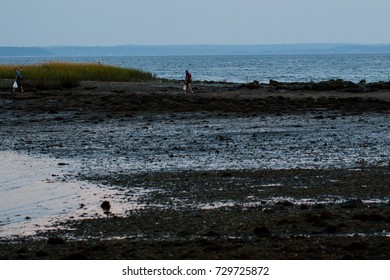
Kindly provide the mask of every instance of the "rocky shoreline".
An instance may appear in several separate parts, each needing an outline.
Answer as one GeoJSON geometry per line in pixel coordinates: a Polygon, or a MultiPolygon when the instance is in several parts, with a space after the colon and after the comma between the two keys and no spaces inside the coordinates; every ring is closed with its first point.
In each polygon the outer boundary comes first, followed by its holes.
{"type": "Polygon", "coordinates": [[[373,169],[363,171],[283,170],[279,171],[239,172],[220,172],[175,174],[181,178],[172,181],[172,174],[161,174],[148,179],[149,183],[169,184],[172,189],[165,193],[156,193],[148,198],[154,202],[159,201],[164,207],[147,206],[144,210],[129,212],[127,217],[119,217],[112,215],[102,219],[91,219],[80,221],[70,221],[59,226],[67,228],[40,234],[36,237],[0,242],[2,250],[1,259],[293,259],[372,259],[388,259],[390,246],[388,229],[390,209],[389,201],[374,200],[374,197],[387,197],[387,184],[377,182],[388,182],[389,178],[386,171],[373,169]],[[259,196],[265,197],[259,205],[244,201],[251,195],[259,195],[259,191],[247,186],[247,181],[259,179],[269,182],[276,182],[263,187],[266,193],[259,196]],[[291,184],[297,177],[309,181],[315,178],[323,183],[313,182],[313,194],[309,194],[305,189],[294,189],[291,184]],[[179,200],[189,199],[204,207],[189,207],[172,204],[175,196],[179,200]],[[322,199],[330,194],[336,197],[362,197],[364,200],[352,199],[341,202],[322,199]],[[363,192],[360,184],[368,184],[367,189],[375,188],[375,195],[363,192]],[[201,196],[198,189],[190,190],[195,186],[205,191],[201,186],[207,182],[209,189],[201,196]],[[287,185],[282,187],[277,186],[277,177],[283,177],[287,185]],[[209,204],[216,195],[225,205],[209,204]],[[332,185],[328,182],[342,178],[339,185],[332,185]],[[268,199],[280,195],[279,199],[268,199]],[[223,192],[217,189],[223,187],[223,192]],[[199,203],[198,199],[206,204],[199,203]]]}
{"type": "Polygon", "coordinates": [[[248,84],[233,84],[229,83],[201,82],[193,83],[194,94],[184,94],[182,90],[182,83],[178,81],[164,81],[140,83],[100,82],[83,82],[79,88],[64,90],[39,90],[27,87],[24,94],[12,94],[10,90],[1,87],[0,96],[3,100],[1,107],[3,111],[16,110],[26,113],[48,113],[55,114],[61,111],[77,112],[81,114],[106,114],[114,117],[125,116],[133,113],[152,112],[234,112],[252,114],[278,114],[303,113],[312,110],[331,110],[357,114],[363,112],[387,112],[390,108],[390,84],[386,82],[372,83],[368,84],[363,82],[356,84],[339,80],[333,80],[319,83],[283,83],[271,80],[269,84],[260,84],[256,81],[248,84]]]}
{"type": "MultiPolygon", "coordinates": [[[[362,163],[351,168],[314,168],[194,170],[180,169],[154,172],[148,171],[134,174],[121,165],[114,171],[93,172],[87,168],[79,171],[75,178],[99,184],[126,192],[128,200],[133,198],[135,188],[144,188],[147,194],[136,199],[144,208],[128,212],[124,217],[110,213],[106,205],[107,218],[74,219],[58,224],[58,229],[39,233],[34,236],[0,240],[0,259],[389,259],[390,246],[389,227],[390,220],[389,173],[386,155],[382,155],[381,164],[362,163]]],[[[212,154],[216,157],[226,149],[232,152],[247,155],[259,153],[258,147],[262,142],[263,124],[257,123],[249,125],[248,140],[237,143],[238,133],[210,120],[221,119],[231,123],[242,120],[268,121],[277,118],[285,118],[288,122],[283,126],[300,129],[279,134],[269,133],[275,142],[281,138],[294,139],[285,150],[304,149],[302,139],[308,132],[304,126],[293,122],[301,117],[329,127],[329,139],[318,147],[332,144],[332,131],[347,129],[347,117],[361,129],[372,126],[367,117],[374,119],[390,114],[390,91],[387,83],[375,85],[363,83],[353,85],[339,81],[328,81],[329,85],[287,84],[273,81],[267,85],[255,83],[244,85],[216,83],[194,83],[194,94],[184,94],[179,81],[163,81],[154,83],[118,83],[84,82],[80,88],[68,90],[28,90],[24,93],[12,93],[7,90],[0,91],[0,131],[3,141],[0,149],[49,155],[61,158],[80,157],[88,162],[100,146],[102,158],[117,160],[142,153],[131,146],[121,151],[121,139],[116,146],[95,137],[97,129],[107,128],[106,134],[131,139],[131,133],[124,135],[120,128],[139,126],[140,134],[160,138],[163,144],[167,141],[158,129],[161,123],[195,122],[204,134],[215,125],[217,130],[204,146],[192,142],[200,156],[212,154]],[[77,142],[65,128],[73,128],[73,133],[80,131],[77,142]],[[349,90],[356,86],[360,91],[349,90]]],[[[169,144],[166,159],[196,155],[188,146],[179,143],[169,144]]],[[[158,148],[142,140],[147,156],[153,155],[158,148]]],[[[362,145],[377,145],[374,138],[370,143],[366,140],[350,144],[349,150],[362,145]]],[[[383,131],[387,129],[386,118],[380,122],[383,131]]],[[[199,137],[198,142],[207,140],[199,137]]]]}

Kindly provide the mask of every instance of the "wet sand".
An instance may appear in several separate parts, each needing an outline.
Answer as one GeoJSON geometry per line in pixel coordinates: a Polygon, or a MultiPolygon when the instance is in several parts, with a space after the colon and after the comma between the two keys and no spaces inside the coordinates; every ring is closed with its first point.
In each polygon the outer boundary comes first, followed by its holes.
{"type": "Polygon", "coordinates": [[[71,162],[68,181],[75,180],[118,192],[119,200],[109,199],[114,208],[116,203],[137,203],[141,208],[110,213],[103,217],[93,215],[103,213],[99,202],[86,202],[85,208],[92,209],[90,218],[65,219],[54,224],[50,231],[39,232],[32,236],[0,239],[1,259],[388,259],[390,243],[389,163],[390,137],[389,133],[390,91],[361,92],[292,90],[266,85],[251,89],[234,84],[194,83],[194,94],[183,94],[180,82],[142,83],[88,83],[75,90],[29,91],[15,94],[5,91],[0,92],[2,150],[55,158],[63,162],[71,162]]]}
{"type": "Polygon", "coordinates": [[[390,90],[379,90],[357,93],[341,90],[325,90],[321,91],[307,90],[297,90],[293,85],[290,90],[288,86],[283,87],[267,85],[260,85],[252,89],[244,87],[240,84],[208,83],[197,83],[193,84],[194,94],[184,94],[182,90],[182,83],[178,82],[130,83],[98,82],[83,82],[79,89],[43,91],[34,89],[30,92],[27,88],[25,93],[13,95],[6,91],[0,91],[2,99],[2,110],[18,110],[22,113],[39,113],[74,112],[82,118],[88,116],[101,117],[129,117],[132,113],[161,112],[231,112],[251,114],[286,114],[306,112],[312,110],[334,110],[347,113],[374,112],[387,112],[389,108],[390,96],[390,90]]]}
{"type": "Polygon", "coordinates": [[[111,213],[123,213],[137,208],[136,204],[120,203],[121,197],[117,190],[99,187],[95,184],[91,184],[86,181],[74,180],[70,174],[74,169],[70,161],[65,162],[48,157],[34,157],[21,153],[0,151],[0,203],[1,207],[0,220],[0,238],[16,238],[20,236],[33,236],[39,231],[59,228],[53,224],[67,220],[78,219],[101,218],[108,217],[100,207],[101,202],[108,200],[112,202],[111,213]]]}

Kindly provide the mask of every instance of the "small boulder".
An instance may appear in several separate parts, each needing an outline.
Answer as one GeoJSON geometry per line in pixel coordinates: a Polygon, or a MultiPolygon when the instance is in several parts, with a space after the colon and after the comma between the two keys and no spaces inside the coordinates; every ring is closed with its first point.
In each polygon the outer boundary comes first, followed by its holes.
{"type": "Polygon", "coordinates": [[[110,202],[108,201],[103,201],[101,205],[100,206],[105,212],[109,212],[111,207],[110,202]]]}
{"type": "Polygon", "coordinates": [[[275,80],[272,80],[272,78],[269,82],[270,85],[273,86],[277,86],[281,84],[281,83],[275,80]]]}
{"type": "Polygon", "coordinates": [[[261,238],[264,237],[270,237],[271,235],[271,233],[268,227],[264,225],[260,225],[262,226],[257,226],[254,230],[254,232],[256,236],[261,238]]]}
{"type": "Polygon", "coordinates": [[[364,204],[361,199],[354,199],[352,200],[348,200],[338,205],[342,208],[348,209],[363,208],[364,206],[364,204]]]}
{"type": "Polygon", "coordinates": [[[49,237],[47,241],[47,244],[50,245],[58,245],[65,244],[66,242],[66,240],[64,238],[60,237],[49,237]]]}

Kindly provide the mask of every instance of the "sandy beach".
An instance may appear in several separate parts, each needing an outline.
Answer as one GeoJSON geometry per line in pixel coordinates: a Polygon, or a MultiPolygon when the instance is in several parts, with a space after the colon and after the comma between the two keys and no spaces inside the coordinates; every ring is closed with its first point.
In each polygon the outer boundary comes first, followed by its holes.
{"type": "MultiPolygon", "coordinates": [[[[43,158],[50,158],[50,171],[37,178],[41,200],[25,198],[27,204],[40,204],[53,198],[45,195],[45,187],[55,183],[80,183],[79,189],[91,185],[91,192],[70,193],[76,185],[59,185],[54,193],[66,200],[78,198],[64,218],[39,226],[33,235],[24,236],[18,231],[0,238],[0,259],[390,259],[390,197],[389,193],[390,121],[390,91],[387,86],[345,85],[340,89],[322,85],[273,83],[267,84],[193,83],[194,94],[184,94],[180,81],[159,81],[145,83],[83,82],[79,88],[63,90],[39,90],[27,87],[25,93],[13,93],[3,88],[0,92],[0,151],[37,158],[37,167],[43,158]],[[111,209],[101,209],[104,201],[110,202],[111,209]],[[99,199],[82,199],[95,194],[99,199]],[[111,193],[105,197],[104,190],[111,193]],[[66,187],[66,195],[61,194],[66,187]]],[[[37,224],[39,219],[20,210],[18,218],[37,224]]],[[[10,226],[8,222],[19,210],[15,209],[0,222],[0,227],[10,226]]],[[[23,206],[17,193],[13,193],[13,199],[23,206]]],[[[14,171],[15,177],[21,178],[21,172],[14,171]]],[[[28,192],[35,192],[30,184],[28,192]]],[[[0,187],[8,183],[2,180],[0,187]]]]}

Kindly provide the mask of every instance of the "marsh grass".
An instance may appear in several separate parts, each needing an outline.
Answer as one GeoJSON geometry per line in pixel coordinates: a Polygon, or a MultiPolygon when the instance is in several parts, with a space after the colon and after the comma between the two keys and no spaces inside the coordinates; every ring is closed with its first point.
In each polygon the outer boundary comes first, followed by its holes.
{"type": "MultiPolygon", "coordinates": [[[[78,87],[81,81],[101,81],[124,82],[133,82],[150,81],[157,78],[151,73],[131,68],[124,68],[101,64],[99,63],[81,63],[59,62],[48,62],[48,63],[33,65],[27,65],[22,69],[22,73],[25,79],[24,82],[27,85],[42,89],[61,88],[69,88],[78,87]]],[[[0,65],[0,79],[14,79],[17,66],[11,65],[0,65]]]]}

